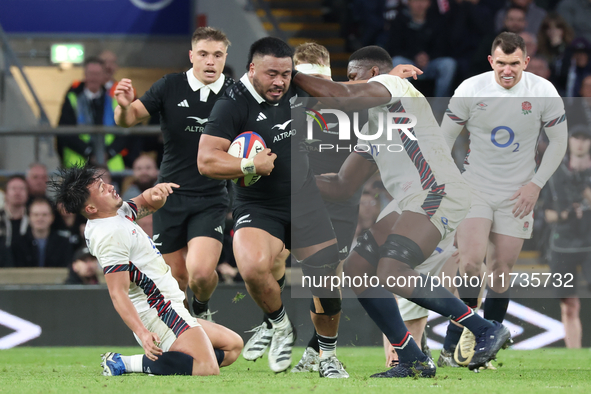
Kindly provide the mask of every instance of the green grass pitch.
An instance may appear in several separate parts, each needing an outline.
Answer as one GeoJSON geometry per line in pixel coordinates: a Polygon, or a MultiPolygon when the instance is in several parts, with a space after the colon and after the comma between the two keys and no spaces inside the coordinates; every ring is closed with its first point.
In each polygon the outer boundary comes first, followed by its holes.
{"type": "MultiPolygon", "coordinates": [[[[466,369],[438,368],[436,379],[371,379],[368,375],[385,370],[382,348],[340,347],[338,353],[351,376],[348,380],[320,379],[316,373],[293,374],[289,373],[273,374],[268,368],[266,356],[254,363],[241,358],[232,366],[222,369],[221,375],[216,377],[197,377],[175,376],[165,377],[137,374],[118,377],[101,377],[100,353],[115,350],[127,355],[140,353],[142,348],[71,348],[66,347],[44,348],[22,347],[0,351],[0,393],[221,393],[357,393],[472,393],[485,394],[578,392],[591,393],[591,350],[545,349],[530,351],[507,350],[500,352],[496,371],[471,372],[466,369]]],[[[303,351],[302,347],[294,350],[294,360],[300,357],[303,351]]]]}

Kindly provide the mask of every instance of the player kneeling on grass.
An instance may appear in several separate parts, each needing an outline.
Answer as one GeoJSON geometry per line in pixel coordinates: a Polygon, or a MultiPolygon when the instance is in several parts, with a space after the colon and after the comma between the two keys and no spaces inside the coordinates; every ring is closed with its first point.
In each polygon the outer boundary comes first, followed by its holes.
{"type": "Polygon", "coordinates": [[[74,167],[60,171],[60,178],[50,181],[58,200],[69,213],[80,213],[88,219],[85,231],[86,242],[92,255],[96,256],[104,272],[110,295],[115,308],[145,351],[145,355],[122,356],[118,353],[107,353],[102,356],[103,375],[109,376],[135,372],[159,375],[218,375],[220,367],[232,364],[239,355],[244,343],[239,335],[220,325],[192,317],[183,304],[185,297],[153,242],[135,221],[156,211],[164,205],[168,197],[178,185],[171,183],[158,184],[125,203],[112,186],[104,183],[98,170],[90,167],[74,167]]]}

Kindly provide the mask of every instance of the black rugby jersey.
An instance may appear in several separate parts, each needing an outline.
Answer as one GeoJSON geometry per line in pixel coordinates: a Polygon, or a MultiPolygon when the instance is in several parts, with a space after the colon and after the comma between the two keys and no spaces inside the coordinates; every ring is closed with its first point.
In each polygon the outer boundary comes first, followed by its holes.
{"type": "MultiPolygon", "coordinates": [[[[320,128],[317,122],[313,120],[312,125],[313,130],[312,139],[306,139],[305,142],[306,149],[309,153],[309,157],[310,165],[315,175],[330,173],[338,173],[342,165],[350,154],[354,151],[358,139],[354,136],[351,125],[351,140],[339,140],[339,126],[336,114],[326,113],[321,115],[326,124],[322,124],[322,128],[320,128]]],[[[368,115],[367,110],[357,110],[358,128],[360,131],[368,121],[368,115]]],[[[354,120],[354,112],[346,114],[352,123],[354,120]]]]}
{"type": "Polygon", "coordinates": [[[236,200],[272,202],[282,205],[289,201],[292,190],[292,179],[297,190],[309,174],[306,154],[297,149],[304,137],[304,130],[300,130],[296,126],[299,122],[294,122],[292,115],[292,106],[297,105],[303,112],[304,104],[300,101],[308,95],[291,84],[289,89],[282,97],[278,104],[269,104],[257,93],[246,74],[228,90],[215,104],[204,132],[203,133],[233,141],[241,132],[252,131],[260,135],[269,149],[277,155],[271,175],[261,177],[255,184],[248,187],[236,187],[236,200]],[[293,179],[291,173],[292,164],[295,168],[302,169],[302,179],[293,179]]]}
{"type": "MultiPolygon", "coordinates": [[[[338,173],[342,165],[352,152],[354,152],[357,139],[354,135],[352,129],[349,133],[353,136],[351,140],[339,140],[339,123],[336,115],[331,113],[321,114],[322,118],[321,128],[315,120],[311,122],[312,126],[312,138],[308,139],[306,134],[305,147],[308,153],[310,167],[314,175],[319,175],[329,173],[338,173]]],[[[331,203],[333,208],[329,212],[333,213],[335,205],[357,206],[359,203],[363,188],[361,187],[347,200],[336,203],[331,203]]],[[[368,114],[367,110],[357,110],[358,129],[361,130],[368,121],[368,114]]],[[[346,114],[351,122],[355,121],[354,111],[346,114]]],[[[314,111],[321,111],[322,107],[318,107],[314,111]]],[[[317,120],[319,117],[315,113],[317,120]]]]}
{"type": "Polygon", "coordinates": [[[215,180],[201,175],[198,170],[197,163],[197,154],[200,138],[208,121],[214,104],[217,100],[234,81],[222,75],[218,81],[205,86],[210,90],[206,101],[201,101],[201,91],[204,87],[197,90],[192,89],[203,85],[193,75],[191,69],[185,73],[178,73],[168,74],[154,84],[140,99],[150,114],[160,113],[160,122],[164,140],[164,155],[160,168],[159,182],[173,182],[180,185],[180,189],[175,189],[175,193],[186,195],[214,195],[226,193],[226,182],[222,180],[215,180]]]}

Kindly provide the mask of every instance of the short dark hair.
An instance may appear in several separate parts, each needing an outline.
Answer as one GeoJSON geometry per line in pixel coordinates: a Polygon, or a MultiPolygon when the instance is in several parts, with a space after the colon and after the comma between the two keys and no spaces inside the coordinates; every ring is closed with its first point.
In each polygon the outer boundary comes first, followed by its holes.
{"type": "Polygon", "coordinates": [[[349,62],[354,61],[358,61],[363,62],[367,64],[369,68],[376,66],[378,67],[381,73],[386,73],[390,71],[393,67],[392,58],[388,52],[383,48],[374,45],[364,47],[354,52],[349,58],[349,62]]]}
{"type": "Polygon", "coordinates": [[[521,49],[524,55],[527,56],[527,54],[525,42],[522,37],[517,34],[509,32],[501,32],[494,40],[491,49],[491,56],[498,46],[505,54],[513,54],[517,49],[521,49]]]}
{"type": "Polygon", "coordinates": [[[194,32],[192,36],[191,44],[194,45],[201,40],[209,40],[218,42],[222,42],[228,48],[231,44],[231,42],[223,31],[212,27],[198,27],[194,32]]]}
{"type": "Polygon", "coordinates": [[[13,175],[9,177],[6,182],[6,187],[7,187],[9,183],[13,181],[15,179],[17,179],[22,180],[27,186],[27,182],[25,177],[21,175],[13,175]]]}
{"type": "Polygon", "coordinates": [[[274,37],[265,37],[256,41],[251,45],[248,56],[248,61],[246,67],[247,71],[255,56],[262,56],[269,55],[278,58],[284,58],[286,57],[293,58],[294,52],[290,46],[282,40],[274,37]]]}
{"type": "Polygon", "coordinates": [[[36,204],[47,204],[50,208],[52,215],[53,213],[54,206],[53,204],[47,197],[41,196],[43,197],[35,197],[28,205],[29,210],[30,208],[30,207],[36,204]]]}
{"type": "Polygon", "coordinates": [[[509,12],[514,10],[521,11],[526,17],[527,11],[527,10],[522,7],[519,6],[514,4],[512,4],[506,9],[505,13],[504,18],[506,18],[509,12]]]}
{"type": "Polygon", "coordinates": [[[104,69],[105,65],[104,61],[100,58],[96,56],[91,56],[85,59],[83,65],[85,69],[89,64],[98,64],[102,66],[104,69]]]}
{"type": "Polygon", "coordinates": [[[55,200],[57,204],[62,204],[65,210],[70,213],[82,213],[85,217],[84,212],[85,204],[90,196],[89,186],[96,182],[102,176],[102,171],[90,166],[76,166],[69,168],[60,168],[57,176],[52,178],[49,182],[49,188],[55,195],[55,200]]]}

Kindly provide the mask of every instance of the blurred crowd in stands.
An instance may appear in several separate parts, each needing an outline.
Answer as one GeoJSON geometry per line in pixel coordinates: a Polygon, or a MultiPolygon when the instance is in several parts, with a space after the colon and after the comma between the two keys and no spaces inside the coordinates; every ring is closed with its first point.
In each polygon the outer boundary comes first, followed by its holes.
{"type": "Polygon", "coordinates": [[[589,58],[591,47],[591,4],[589,0],[347,0],[324,0],[325,21],[340,23],[349,52],[368,45],[378,45],[383,47],[392,55],[395,64],[402,62],[411,62],[426,71],[422,78],[432,83],[421,85],[421,90],[428,96],[449,97],[457,85],[466,78],[490,70],[487,58],[493,38],[504,30],[522,35],[528,46],[528,55],[532,57],[533,64],[527,69],[552,81],[563,97],[579,97],[583,78],[591,73],[589,58]]]}

